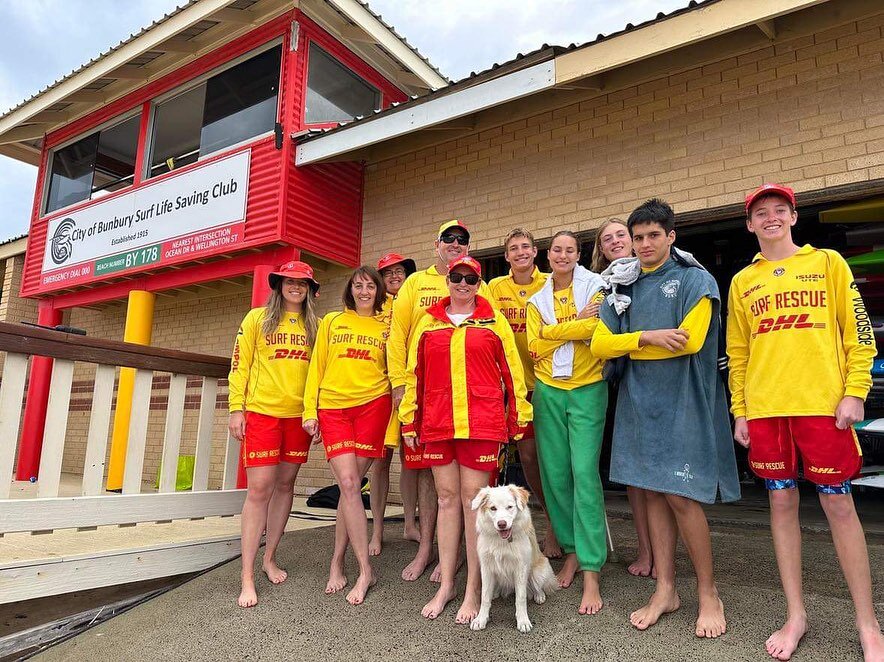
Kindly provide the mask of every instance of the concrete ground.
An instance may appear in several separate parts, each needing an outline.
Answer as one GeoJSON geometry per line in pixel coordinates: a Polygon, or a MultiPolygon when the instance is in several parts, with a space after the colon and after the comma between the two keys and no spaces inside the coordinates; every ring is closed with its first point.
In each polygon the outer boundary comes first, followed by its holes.
{"type": "MultiPolygon", "coordinates": [[[[264,579],[259,584],[260,605],[245,611],[235,606],[239,574],[238,561],[232,562],[43,653],[40,660],[244,660],[296,658],[321,662],[325,660],[517,660],[521,661],[571,659],[614,660],[766,660],[762,644],[781,619],[784,610],[769,534],[763,527],[714,525],[713,539],[719,588],[728,614],[728,632],[718,640],[698,640],[692,635],[697,603],[689,561],[680,547],[678,561],[682,609],[646,632],[638,632],[628,624],[628,614],[643,603],[653,590],[652,580],[628,576],[624,567],[635,553],[632,521],[613,516],[610,521],[620,560],[606,565],[601,575],[605,608],[596,616],[577,615],[581,582],[552,596],[543,606],[528,605],[535,629],[525,636],[516,630],[512,597],[495,601],[488,630],[476,633],[454,623],[454,604],[435,622],[425,621],[418,612],[434,591],[426,576],[414,583],[403,582],[398,574],[414,553],[416,544],[399,539],[402,524],[390,523],[385,551],[375,565],[380,580],[363,605],[351,608],[342,595],[323,595],[333,536],[331,527],[288,533],[280,549],[281,560],[290,573],[289,582],[274,588],[264,579]]],[[[859,660],[862,654],[854,632],[852,608],[828,534],[810,532],[804,536],[805,580],[811,629],[793,660],[859,660]]],[[[879,619],[884,618],[884,538],[874,535],[869,540],[879,619]]],[[[355,564],[349,560],[350,578],[355,577],[355,564]]]]}

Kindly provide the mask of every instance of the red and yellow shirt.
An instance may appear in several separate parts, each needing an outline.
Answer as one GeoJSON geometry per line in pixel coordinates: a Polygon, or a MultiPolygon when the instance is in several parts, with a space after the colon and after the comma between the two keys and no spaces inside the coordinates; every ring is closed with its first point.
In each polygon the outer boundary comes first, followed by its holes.
{"type": "Polygon", "coordinates": [[[535,378],[534,371],[534,364],[528,349],[527,322],[527,301],[543,287],[549,275],[541,272],[535,267],[530,283],[523,285],[516,283],[510,271],[509,275],[492,279],[489,283],[489,289],[494,299],[494,303],[507,320],[513,332],[522,363],[527,391],[533,390],[535,378]]]}
{"type": "Polygon", "coordinates": [[[734,277],[729,291],[727,341],[733,414],[751,419],[784,416],[832,416],[844,396],[866,397],[872,382],[870,373],[876,348],[871,322],[848,265],[838,252],[804,245],[793,256],[770,262],[759,253],[751,263],[734,277]]]}
{"type": "Polygon", "coordinates": [[[391,391],[386,372],[386,356],[387,326],[375,316],[364,317],[351,310],[326,314],[319,327],[304,393],[304,420],[317,419],[317,409],[341,409],[363,405],[391,391]]]}
{"type": "MultiPolygon", "coordinates": [[[[392,306],[392,316],[388,348],[388,371],[391,383],[394,388],[405,384],[407,356],[412,334],[418,323],[426,314],[429,307],[449,295],[445,274],[440,274],[435,265],[425,270],[417,272],[408,277],[397,294],[392,306]]],[[[491,296],[486,284],[481,281],[478,294],[490,300],[491,296]]]]}
{"type": "Polygon", "coordinates": [[[245,410],[279,418],[296,418],[303,414],[303,398],[311,352],[307,340],[306,329],[301,314],[284,313],[276,330],[266,335],[261,330],[266,313],[266,307],[252,309],[242,321],[235,340],[229,376],[229,409],[231,413],[245,410]]]}
{"type": "Polygon", "coordinates": [[[423,443],[453,439],[501,441],[521,438],[532,417],[531,405],[527,401],[521,363],[510,326],[502,314],[496,311],[487,299],[478,296],[474,313],[457,327],[450,321],[446,311],[451,299],[445,298],[429,308],[428,313],[418,324],[410,347],[405,392],[399,411],[403,435],[418,436],[423,443]]]}

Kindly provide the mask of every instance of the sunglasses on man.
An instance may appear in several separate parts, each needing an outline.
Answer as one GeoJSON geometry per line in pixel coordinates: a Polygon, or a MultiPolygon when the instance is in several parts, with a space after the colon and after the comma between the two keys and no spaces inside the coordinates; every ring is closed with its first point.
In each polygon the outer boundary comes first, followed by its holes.
{"type": "Polygon", "coordinates": [[[458,285],[461,281],[465,281],[468,285],[473,286],[477,285],[480,281],[480,277],[474,273],[466,274],[458,272],[452,272],[448,274],[449,281],[458,285]]]}
{"type": "Polygon", "coordinates": [[[440,241],[445,244],[451,244],[455,242],[461,246],[465,246],[469,244],[469,238],[465,236],[460,234],[444,234],[440,236],[440,241]]]}

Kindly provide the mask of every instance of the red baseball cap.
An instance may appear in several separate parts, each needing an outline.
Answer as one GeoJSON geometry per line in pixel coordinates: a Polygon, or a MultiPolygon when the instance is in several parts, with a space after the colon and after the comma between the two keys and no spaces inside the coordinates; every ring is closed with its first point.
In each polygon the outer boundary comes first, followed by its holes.
{"type": "Polygon", "coordinates": [[[465,266],[472,270],[477,275],[481,277],[481,265],[477,260],[469,256],[463,256],[449,262],[448,267],[449,272],[459,266],[465,266]]]}
{"type": "Polygon", "coordinates": [[[438,232],[438,237],[441,237],[443,234],[452,229],[459,229],[463,231],[469,240],[470,235],[469,231],[465,225],[459,220],[454,219],[445,222],[440,225],[438,232]]]}
{"type": "Polygon", "coordinates": [[[307,263],[300,261],[291,261],[281,266],[277,271],[269,273],[268,282],[271,288],[275,289],[280,281],[285,278],[299,279],[308,281],[308,283],[315,296],[318,296],[319,284],[315,279],[312,267],[307,263]]]}
{"type": "Polygon", "coordinates": [[[377,269],[380,273],[384,269],[388,268],[397,264],[402,264],[406,271],[406,277],[416,272],[416,266],[415,261],[409,258],[405,258],[397,253],[388,253],[380,258],[377,264],[377,269]]]}
{"type": "Polygon", "coordinates": [[[765,183],[748,194],[745,199],[745,208],[747,215],[753,203],[760,197],[772,194],[781,196],[789,201],[794,209],[796,205],[796,201],[793,189],[787,186],[773,183],[765,183]]]}

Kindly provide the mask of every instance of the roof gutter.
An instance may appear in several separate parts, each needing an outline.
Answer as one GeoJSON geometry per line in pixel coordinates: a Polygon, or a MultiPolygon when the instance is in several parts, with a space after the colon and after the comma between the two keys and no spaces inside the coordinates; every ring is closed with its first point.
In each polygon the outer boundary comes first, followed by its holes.
{"type": "Polygon", "coordinates": [[[363,122],[358,121],[345,128],[298,145],[295,160],[298,166],[320,162],[351,151],[434,126],[555,87],[556,73],[555,60],[550,60],[459,90],[452,91],[397,110],[392,110],[363,122]]]}

